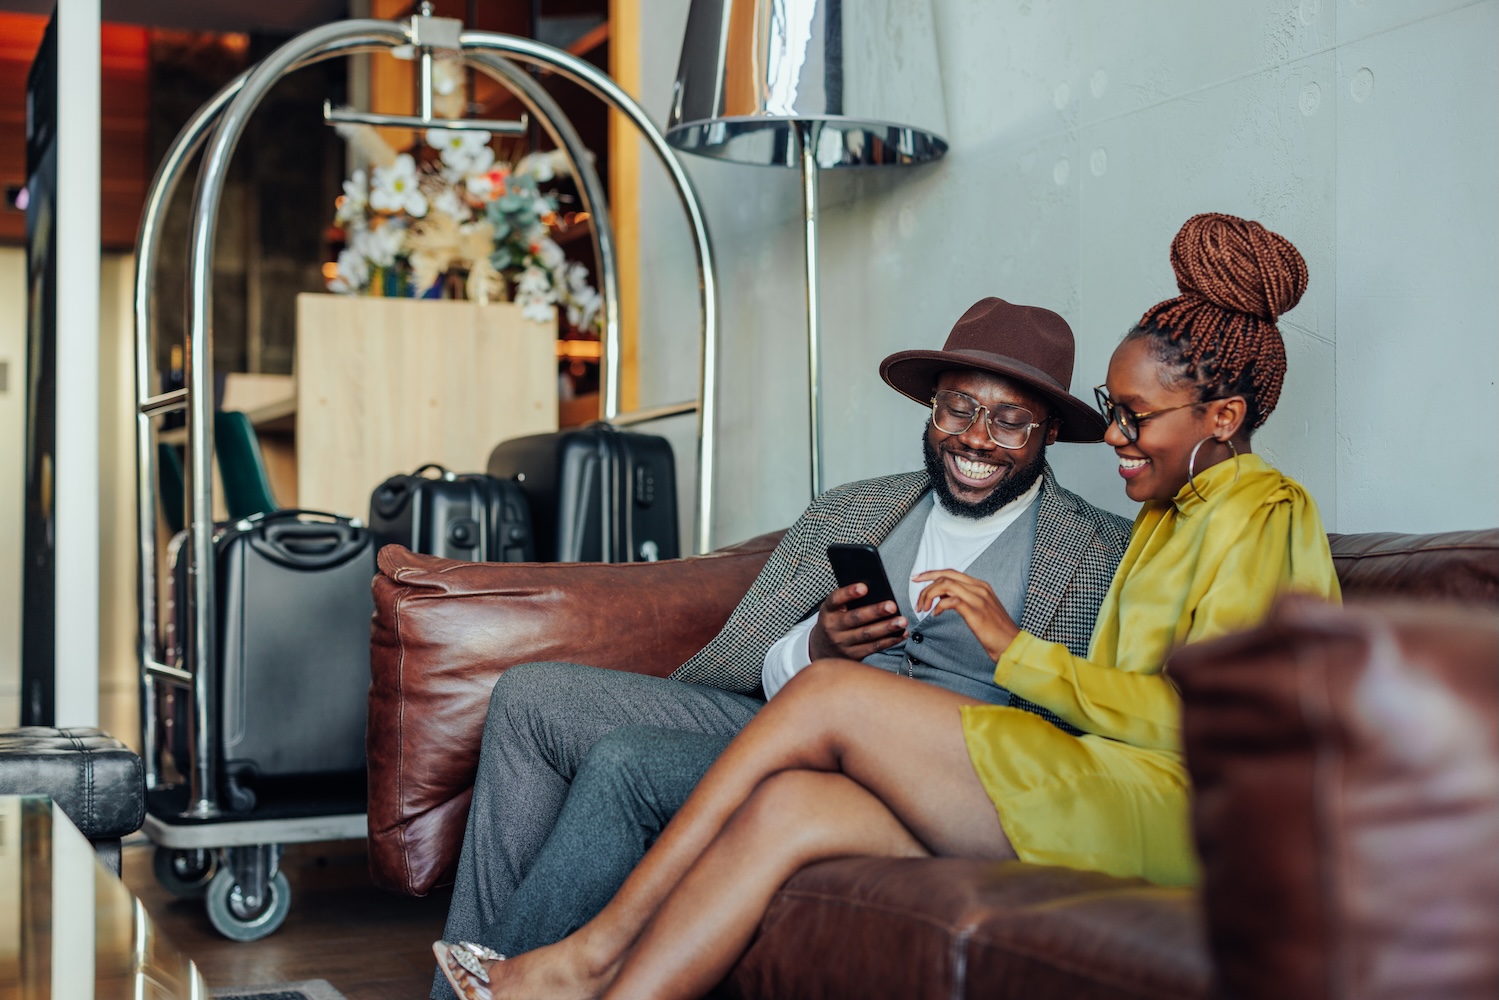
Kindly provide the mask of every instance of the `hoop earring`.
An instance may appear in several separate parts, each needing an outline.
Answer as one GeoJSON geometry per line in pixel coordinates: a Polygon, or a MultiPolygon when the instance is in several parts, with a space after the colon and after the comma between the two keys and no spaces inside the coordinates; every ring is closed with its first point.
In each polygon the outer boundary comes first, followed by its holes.
{"type": "Polygon", "coordinates": [[[1218,439],[1211,435],[1200,440],[1194,447],[1189,457],[1189,485],[1193,493],[1206,504],[1206,499],[1197,488],[1195,484],[1195,460],[1202,445],[1211,440],[1228,446],[1232,454],[1235,465],[1235,475],[1233,483],[1237,483],[1240,475],[1239,454],[1231,439],[1218,439]]]}

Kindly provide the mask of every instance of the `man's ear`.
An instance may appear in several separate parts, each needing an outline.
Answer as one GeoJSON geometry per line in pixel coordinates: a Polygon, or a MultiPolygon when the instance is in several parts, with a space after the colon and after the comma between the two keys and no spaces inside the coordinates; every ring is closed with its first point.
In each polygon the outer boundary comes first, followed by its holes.
{"type": "Polygon", "coordinates": [[[1058,417],[1048,417],[1045,443],[1048,447],[1056,442],[1062,426],[1062,419],[1058,417]]]}

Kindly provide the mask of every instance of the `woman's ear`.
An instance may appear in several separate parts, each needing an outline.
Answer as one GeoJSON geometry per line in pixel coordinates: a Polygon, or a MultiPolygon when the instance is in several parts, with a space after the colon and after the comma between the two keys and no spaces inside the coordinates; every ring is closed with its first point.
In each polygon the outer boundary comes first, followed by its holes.
{"type": "Polygon", "coordinates": [[[1232,396],[1213,402],[1212,417],[1214,436],[1221,441],[1233,439],[1237,437],[1243,425],[1247,412],[1247,403],[1243,396],[1232,396]]]}

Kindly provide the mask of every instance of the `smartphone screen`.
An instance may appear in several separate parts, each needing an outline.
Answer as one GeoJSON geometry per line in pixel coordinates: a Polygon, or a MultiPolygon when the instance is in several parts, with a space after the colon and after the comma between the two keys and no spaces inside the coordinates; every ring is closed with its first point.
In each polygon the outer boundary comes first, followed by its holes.
{"type": "Polygon", "coordinates": [[[873,545],[847,544],[834,543],[828,546],[829,560],[839,587],[844,587],[857,583],[864,583],[868,588],[866,595],[851,602],[848,608],[856,608],[887,601],[895,602],[894,595],[877,548],[873,545]]]}

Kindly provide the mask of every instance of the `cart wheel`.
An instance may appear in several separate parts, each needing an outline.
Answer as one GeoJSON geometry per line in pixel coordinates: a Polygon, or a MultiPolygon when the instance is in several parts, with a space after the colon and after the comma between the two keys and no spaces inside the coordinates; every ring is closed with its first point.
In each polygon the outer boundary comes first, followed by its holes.
{"type": "Polygon", "coordinates": [[[157,846],[153,856],[153,868],[155,876],[160,885],[176,897],[184,899],[202,899],[217,869],[216,853],[208,850],[178,850],[157,846]]]}
{"type": "Polygon", "coordinates": [[[205,903],[211,923],[225,937],[235,941],[246,942],[258,940],[267,936],[279,928],[287,916],[291,900],[290,887],[285,875],[279,871],[266,884],[266,895],[258,907],[247,906],[233,872],[227,868],[221,868],[208,885],[205,903]]]}

